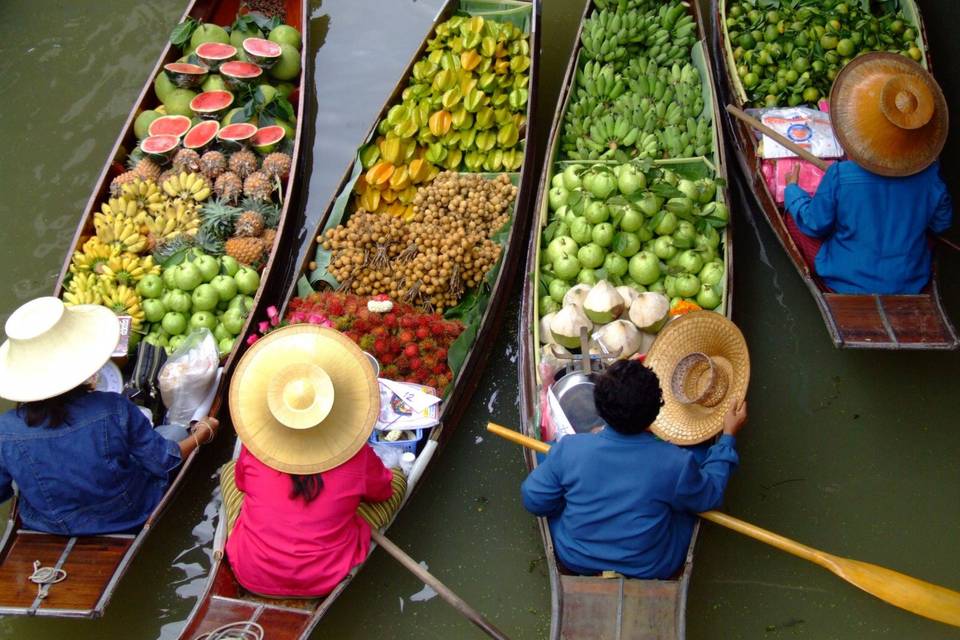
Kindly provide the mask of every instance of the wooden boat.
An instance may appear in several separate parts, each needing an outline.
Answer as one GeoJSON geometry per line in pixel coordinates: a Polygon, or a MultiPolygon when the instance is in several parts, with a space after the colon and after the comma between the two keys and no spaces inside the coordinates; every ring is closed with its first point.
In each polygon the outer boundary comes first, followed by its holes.
{"type": "MultiPolygon", "coordinates": [[[[263,637],[273,640],[306,639],[363,566],[359,565],[325,598],[304,600],[282,600],[259,597],[246,591],[236,580],[225,555],[225,526],[222,511],[214,541],[214,559],[207,585],[180,635],[183,640],[191,639],[232,622],[238,629],[251,628],[254,623],[262,627],[263,637]]],[[[534,182],[533,164],[535,153],[531,139],[526,139],[523,162],[517,179],[518,191],[514,206],[513,223],[502,254],[499,271],[491,286],[489,299],[472,346],[440,407],[439,424],[431,429],[418,453],[412,470],[408,476],[408,488],[401,509],[421,480],[436,453],[449,438],[461,417],[477,384],[495,337],[522,258],[529,221],[528,213],[534,182]]],[[[473,15],[487,15],[482,8],[506,9],[515,16],[519,14],[528,32],[531,61],[528,84],[529,97],[526,108],[527,130],[532,130],[536,107],[540,6],[540,0],[448,0],[434,20],[433,25],[407,67],[364,140],[367,144],[377,137],[376,125],[399,99],[414,66],[427,49],[427,41],[433,34],[436,26],[450,18],[458,9],[469,8],[473,15]]],[[[330,224],[335,209],[342,208],[351,195],[357,168],[351,163],[341,181],[336,198],[332,199],[313,233],[314,238],[330,224]]],[[[285,308],[293,297],[304,291],[306,274],[310,273],[316,245],[315,240],[306,255],[281,307],[285,308]]]]}
{"type": "MultiPolygon", "coordinates": [[[[547,519],[537,518],[543,540],[551,590],[551,616],[550,639],[681,639],[685,637],[686,621],[686,604],[699,526],[695,528],[684,563],[677,575],[669,580],[643,580],[620,577],[610,578],[570,575],[557,561],[547,519]]],[[[540,260],[541,234],[548,222],[548,196],[565,113],[572,96],[581,48],[580,37],[584,22],[594,10],[591,2],[587,3],[570,60],[567,67],[554,117],[533,217],[520,319],[521,358],[519,364],[521,421],[523,434],[541,440],[538,278],[540,260]]],[[[711,65],[703,35],[705,30],[698,3],[691,1],[687,9],[696,19],[699,37],[693,54],[704,84],[715,97],[711,65]]],[[[733,302],[733,258],[732,231],[729,224],[723,236],[725,279],[723,283],[723,305],[716,310],[731,318],[733,302]]],[[[718,178],[726,179],[724,144],[716,97],[704,107],[714,126],[713,164],[718,178]]],[[[526,464],[531,471],[538,465],[536,454],[524,448],[526,464]]],[[[724,190],[726,202],[730,202],[729,194],[724,190]]]]}
{"type": "MultiPolygon", "coordinates": [[[[0,548],[0,615],[21,615],[63,617],[98,617],[102,614],[118,584],[156,522],[182,484],[196,456],[196,450],[181,465],[162,499],[141,528],[135,532],[108,535],[68,537],[23,530],[14,498],[0,548]],[[34,571],[34,562],[66,571],[66,579],[50,586],[46,598],[38,598],[38,586],[28,578],[34,571]]],[[[108,196],[111,180],[122,171],[127,151],[135,147],[134,121],[139,112],[158,104],[152,82],[164,65],[180,57],[178,49],[168,43],[144,86],[134,107],[130,113],[94,188],[63,264],[54,295],[61,296],[74,249],[92,234],[94,213],[108,196]]],[[[297,122],[293,153],[294,162],[287,183],[287,196],[283,203],[273,249],[261,275],[261,283],[248,324],[265,301],[263,295],[272,285],[275,262],[284,260],[286,254],[278,248],[289,243],[285,229],[296,190],[302,122],[297,122]]],[[[225,25],[232,24],[239,8],[240,0],[192,0],[180,21],[188,18],[225,25]]],[[[221,363],[223,373],[210,415],[219,416],[224,408],[220,401],[231,369],[246,345],[239,338],[234,349],[221,363]]],[[[287,23],[297,27],[305,38],[309,35],[307,0],[286,0],[287,23]]],[[[301,75],[297,85],[303,89],[308,47],[305,41],[301,54],[301,75]]],[[[302,89],[294,106],[298,115],[304,112],[305,96],[302,89]]]]}
{"type": "MultiPolygon", "coordinates": [[[[859,295],[839,294],[827,291],[822,282],[806,265],[799,250],[787,231],[783,215],[761,172],[762,159],[758,155],[759,139],[751,127],[728,115],[727,124],[734,150],[746,184],[766,219],[815,300],[834,344],[841,348],[873,349],[952,350],[960,345],[956,332],[942,305],[936,268],[926,289],[918,295],[859,295]]],[[[732,104],[742,109],[746,107],[746,94],[737,74],[726,26],[727,0],[718,0],[715,5],[716,17],[714,24],[722,25],[715,35],[714,55],[718,68],[718,82],[725,104],[732,104]]],[[[900,4],[908,18],[918,26],[924,67],[930,68],[926,35],[921,15],[914,0],[903,0],[900,4]]]]}

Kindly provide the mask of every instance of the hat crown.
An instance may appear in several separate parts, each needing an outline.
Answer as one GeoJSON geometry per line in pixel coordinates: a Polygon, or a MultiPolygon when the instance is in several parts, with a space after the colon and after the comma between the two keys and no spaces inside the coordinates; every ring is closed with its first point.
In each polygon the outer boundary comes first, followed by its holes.
{"type": "Polygon", "coordinates": [[[268,407],[274,418],[280,423],[288,428],[302,430],[317,426],[326,418],[333,406],[334,400],[334,388],[330,376],[323,367],[315,363],[301,362],[290,364],[279,370],[269,383],[266,392],[268,407]]]}
{"type": "Polygon", "coordinates": [[[931,91],[921,79],[915,76],[907,74],[895,74],[888,78],[881,88],[880,95],[881,111],[890,122],[901,129],[917,129],[929,123],[933,116],[934,108],[934,97],[931,91]]]}
{"type": "Polygon", "coordinates": [[[47,296],[35,299],[21,306],[10,316],[5,324],[5,330],[7,337],[13,341],[27,341],[39,337],[53,329],[61,320],[65,311],[64,303],[59,298],[47,296]]]}
{"type": "Polygon", "coordinates": [[[313,387],[308,381],[301,379],[297,379],[289,382],[283,387],[283,397],[286,404],[290,407],[297,410],[303,410],[312,405],[316,398],[316,393],[313,387]]]}

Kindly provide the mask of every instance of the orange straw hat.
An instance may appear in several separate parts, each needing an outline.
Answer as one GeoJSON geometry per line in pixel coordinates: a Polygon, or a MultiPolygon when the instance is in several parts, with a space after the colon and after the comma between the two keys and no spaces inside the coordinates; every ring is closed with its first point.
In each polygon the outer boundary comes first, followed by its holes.
{"type": "Polygon", "coordinates": [[[937,159],[945,143],[948,130],[948,110],[942,91],[930,73],[917,63],[897,54],[876,52],[861,55],[846,65],[836,78],[830,94],[830,114],[836,136],[851,160],[871,172],[886,176],[909,176],[924,170],[937,159]]]}
{"type": "Polygon", "coordinates": [[[750,360],[746,342],[738,327],[724,316],[712,311],[699,311],[683,315],[672,320],[660,331],[645,358],[644,363],[656,372],[662,387],[664,403],[650,430],[660,438],[679,445],[693,445],[708,439],[722,430],[724,416],[731,406],[745,396],[750,378],[750,360]]]}
{"type": "Polygon", "coordinates": [[[326,471],[347,461],[361,449],[372,431],[380,410],[378,382],[368,357],[350,340],[335,330],[302,324],[282,328],[257,341],[242,357],[230,383],[229,394],[230,413],[238,437],[254,456],[269,467],[283,472],[302,475],[326,471]]]}

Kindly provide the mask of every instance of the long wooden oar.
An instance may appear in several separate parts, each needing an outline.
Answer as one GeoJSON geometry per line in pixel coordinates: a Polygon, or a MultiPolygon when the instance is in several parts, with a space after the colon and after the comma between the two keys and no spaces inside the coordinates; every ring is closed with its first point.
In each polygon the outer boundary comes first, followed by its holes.
{"type": "MultiPolygon", "coordinates": [[[[855,586],[880,599],[913,613],[954,626],[960,626],[960,593],[883,567],[847,558],[836,556],[802,544],[759,527],[717,511],[708,511],[698,514],[703,518],[821,566],[855,586]]],[[[548,444],[493,423],[488,423],[487,429],[494,434],[537,451],[545,453],[551,448],[548,444]]]]}
{"type": "MultiPolygon", "coordinates": [[[[733,116],[768,136],[778,143],[814,165],[822,171],[826,171],[829,165],[822,159],[814,155],[804,148],[790,140],[775,130],[765,125],[760,121],[734,106],[728,104],[725,109],[733,116]]],[[[933,235],[936,239],[946,246],[960,253],[960,245],[959,245],[940,235],[933,235]]]]}
{"type": "Polygon", "coordinates": [[[375,529],[371,529],[371,536],[374,541],[396,559],[419,579],[429,586],[448,603],[456,609],[489,636],[498,640],[509,640],[509,638],[444,584],[425,569],[412,558],[375,529]]]}

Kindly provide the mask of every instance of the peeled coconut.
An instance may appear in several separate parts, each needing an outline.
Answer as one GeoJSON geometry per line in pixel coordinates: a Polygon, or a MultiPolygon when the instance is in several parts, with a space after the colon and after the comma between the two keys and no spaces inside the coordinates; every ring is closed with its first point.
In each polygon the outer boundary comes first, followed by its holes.
{"type": "Polygon", "coordinates": [[[624,310],[619,317],[623,318],[628,318],[629,310],[633,302],[640,294],[640,292],[629,286],[619,286],[615,288],[618,294],[620,295],[624,302],[624,310]]]}
{"type": "Polygon", "coordinates": [[[569,289],[563,296],[562,303],[564,306],[573,305],[583,306],[583,303],[586,297],[589,293],[592,287],[587,284],[577,284],[569,289]]]}
{"type": "Polygon", "coordinates": [[[539,325],[539,340],[541,344],[552,344],[553,339],[550,328],[552,320],[556,314],[556,312],[545,314],[540,320],[539,325]]]}
{"type": "Polygon", "coordinates": [[[589,319],[598,324],[605,324],[619,317],[625,309],[625,301],[613,286],[605,280],[601,280],[591,288],[583,303],[584,311],[589,319]]]}
{"type": "Polygon", "coordinates": [[[615,353],[620,350],[618,357],[625,359],[640,351],[645,352],[654,339],[650,335],[647,341],[647,336],[636,328],[630,321],[619,319],[604,325],[594,334],[594,338],[605,353],[615,353]]]}
{"type": "Polygon", "coordinates": [[[652,292],[638,293],[638,298],[632,302],[629,311],[629,319],[636,327],[645,332],[653,334],[658,332],[669,318],[670,302],[666,296],[660,293],[652,292]]]}
{"type": "Polygon", "coordinates": [[[585,327],[588,332],[592,331],[593,326],[590,320],[580,307],[576,305],[567,305],[554,315],[550,323],[550,332],[555,342],[565,347],[572,349],[579,348],[580,344],[580,333],[581,327],[585,327]]]}

